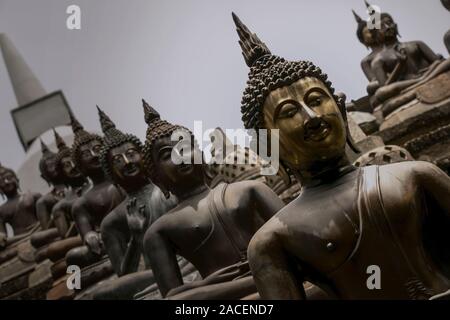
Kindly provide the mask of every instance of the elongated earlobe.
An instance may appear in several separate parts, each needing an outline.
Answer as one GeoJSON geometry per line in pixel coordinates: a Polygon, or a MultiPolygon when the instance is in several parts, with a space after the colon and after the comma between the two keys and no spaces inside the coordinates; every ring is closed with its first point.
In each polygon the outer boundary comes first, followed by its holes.
{"type": "Polygon", "coordinates": [[[290,186],[292,183],[292,181],[287,169],[287,168],[280,159],[279,164],[279,169],[277,173],[278,177],[279,175],[280,177],[287,186],[290,186]]]}

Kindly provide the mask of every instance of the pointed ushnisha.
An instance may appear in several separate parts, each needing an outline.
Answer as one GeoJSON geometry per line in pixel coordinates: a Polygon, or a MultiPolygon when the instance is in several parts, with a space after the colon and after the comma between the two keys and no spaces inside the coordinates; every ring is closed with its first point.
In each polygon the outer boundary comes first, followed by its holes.
{"type": "Polygon", "coordinates": [[[233,11],[232,13],[233,21],[234,21],[239,38],[240,38],[239,43],[241,47],[243,55],[247,65],[251,67],[257,60],[266,55],[270,55],[271,53],[267,46],[260,40],[256,34],[251,32],[248,28],[239,18],[233,11]]]}
{"type": "Polygon", "coordinates": [[[354,16],[356,21],[358,24],[364,21],[363,20],[352,8],[352,12],[354,16]]]}
{"type": "Polygon", "coordinates": [[[98,114],[101,127],[104,134],[104,137],[107,143],[113,143],[114,141],[123,140],[125,134],[116,128],[116,126],[106,113],[97,105],[98,114]]]}
{"type": "Polygon", "coordinates": [[[68,149],[68,147],[63,139],[55,129],[54,127],[53,129],[54,137],[56,145],[57,145],[58,151],[61,151],[65,149],[68,149]]]}
{"type": "Polygon", "coordinates": [[[43,138],[40,138],[41,150],[44,157],[50,156],[50,155],[54,154],[48,147],[44,142],[42,139],[43,138]]]}
{"type": "Polygon", "coordinates": [[[149,123],[156,119],[160,119],[160,114],[143,99],[142,100],[143,107],[144,111],[145,121],[148,125],[149,123]]]}

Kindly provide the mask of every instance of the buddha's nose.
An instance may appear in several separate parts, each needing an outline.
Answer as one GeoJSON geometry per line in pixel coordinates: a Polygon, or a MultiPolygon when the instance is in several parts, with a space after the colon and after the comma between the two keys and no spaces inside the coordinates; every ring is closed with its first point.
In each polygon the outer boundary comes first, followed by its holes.
{"type": "Polygon", "coordinates": [[[315,118],[311,118],[305,121],[305,128],[308,130],[313,130],[319,128],[321,124],[321,118],[317,116],[313,117],[315,118]]]}

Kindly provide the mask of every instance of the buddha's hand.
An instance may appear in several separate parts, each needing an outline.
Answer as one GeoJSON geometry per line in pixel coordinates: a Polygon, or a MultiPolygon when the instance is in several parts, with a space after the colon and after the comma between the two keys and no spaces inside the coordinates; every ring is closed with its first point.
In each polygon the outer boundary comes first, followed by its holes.
{"type": "Polygon", "coordinates": [[[133,234],[140,235],[145,231],[144,229],[146,224],[145,205],[139,205],[136,198],[131,198],[127,205],[127,219],[129,228],[133,234]]]}
{"type": "Polygon", "coordinates": [[[0,249],[4,249],[6,247],[7,243],[7,235],[4,233],[0,232],[0,249]]]}
{"type": "Polygon", "coordinates": [[[92,252],[99,255],[101,254],[103,245],[100,235],[96,232],[95,231],[91,231],[85,234],[85,242],[88,247],[90,250],[92,252]]]}

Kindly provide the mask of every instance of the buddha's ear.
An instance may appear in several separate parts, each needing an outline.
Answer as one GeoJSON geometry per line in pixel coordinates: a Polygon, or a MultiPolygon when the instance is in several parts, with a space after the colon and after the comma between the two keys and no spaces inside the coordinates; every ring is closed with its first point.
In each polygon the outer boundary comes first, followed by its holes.
{"type": "Polygon", "coordinates": [[[279,175],[280,177],[286,185],[286,186],[290,186],[292,183],[291,177],[290,176],[287,170],[287,168],[280,159],[279,164],[279,169],[277,173],[278,177],[279,175]]]}
{"type": "Polygon", "coordinates": [[[345,103],[346,101],[346,96],[345,94],[341,92],[337,92],[336,95],[340,100],[339,102],[338,100],[338,106],[341,111],[343,119],[345,124],[346,134],[346,141],[349,146],[354,152],[359,153],[361,152],[354,142],[349,129],[348,120],[348,116],[345,103]]]}

